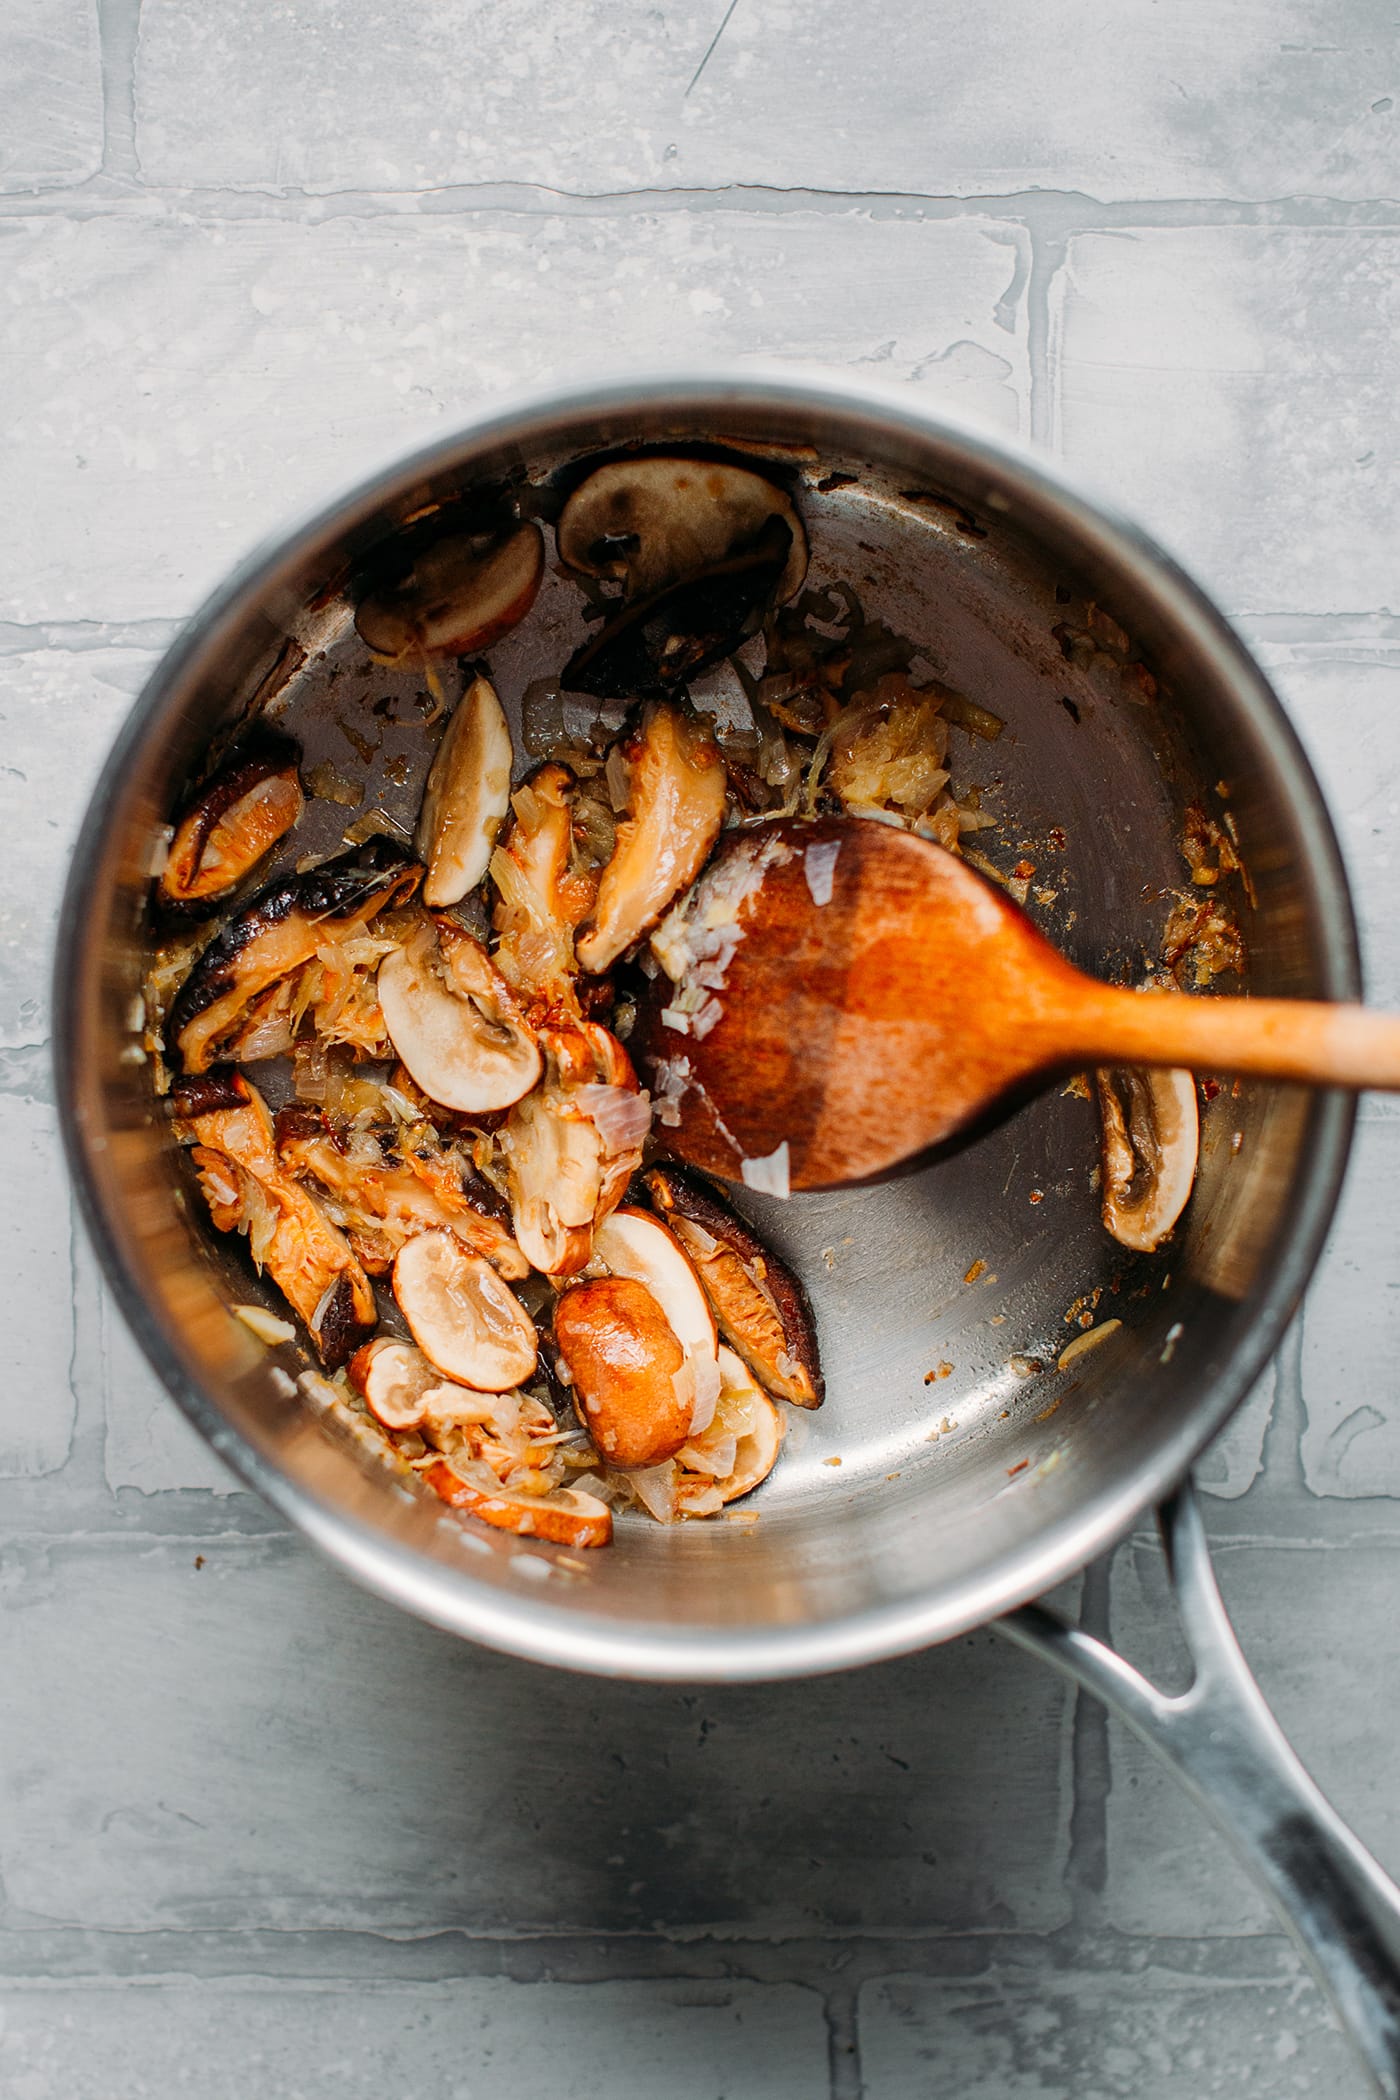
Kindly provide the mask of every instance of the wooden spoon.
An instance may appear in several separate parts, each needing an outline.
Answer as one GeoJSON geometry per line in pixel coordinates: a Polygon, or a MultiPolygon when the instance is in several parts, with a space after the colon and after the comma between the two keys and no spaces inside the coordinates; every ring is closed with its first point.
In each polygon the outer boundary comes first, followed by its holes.
{"type": "Polygon", "coordinates": [[[761,1167],[785,1143],[788,1186],[827,1187],[874,1177],[978,1120],[1005,1097],[1091,1065],[1149,1065],[1250,1074],[1329,1085],[1400,1089],[1400,1018],[1347,1006],[1289,1000],[1209,997],[1110,988],[1069,965],[1009,898],[956,857],[913,834],[864,819],[780,822],[730,833],[658,943],[678,985],[658,976],[634,1042],[660,1104],[658,1134],[680,1157],[729,1179],[781,1187],[783,1159],[761,1167]],[[690,1019],[677,1011],[709,996],[718,1003],[690,1019]]]}

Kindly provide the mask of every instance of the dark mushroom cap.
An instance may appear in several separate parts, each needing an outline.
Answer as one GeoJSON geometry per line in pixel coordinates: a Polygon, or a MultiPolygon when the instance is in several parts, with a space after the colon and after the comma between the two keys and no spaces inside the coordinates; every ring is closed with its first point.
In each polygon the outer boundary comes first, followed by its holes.
{"type": "Polygon", "coordinates": [[[278,876],[227,921],[199,956],[172,1004],[167,1025],[167,1038],[179,1045],[190,1025],[216,1003],[243,993],[228,1017],[230,1029],[247,1002],[315,951],[314,931],[332,922],[369,917],[392,902],[404,902],[416,887],[422,872],[395,842],[377,836],[353,853],[301,873],[278,876]],[[295,938],[286,938],[295,919],[304,924],[311,944],[305,954],[298,953],[295,938]]]}
{"type": "Polygon", "coordinates": [[[825,1393],[814,1320],[806,1293],[795,1274],[766,1247],[702,1176],[666,1161],[653,1166],[644,1177],[652,1200],[693,1260],[723,1336],[769,1392],[807,1409],[821,1406],[825,1393]]]}

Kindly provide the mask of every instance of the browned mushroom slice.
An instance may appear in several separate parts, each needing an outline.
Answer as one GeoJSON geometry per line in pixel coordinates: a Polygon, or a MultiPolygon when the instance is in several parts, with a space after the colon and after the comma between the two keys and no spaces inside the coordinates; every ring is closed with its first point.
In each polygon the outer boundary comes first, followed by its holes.
{"type": "Polygon", "coordinates": [[[593,906],[597,890],[596,876],[573,869],[573,811],[578,782],[566,766],[551,762],[537,768],[514,794],[512,824],[491,858],[490,871],[498,896],[493,922],[499,938],[495,964],[521,999],[575,1017],[578,1011],[573,982],[577,969],[573,929],[593,906]]]}
{"type": "Polygon", "coordinates": [[[1095,1073],[1102,1133],[1102,1214],[1105,1227],[1116,1240],[1135,1251],[1153,1252],[1174,1227],[1191,1193],[1197,1165],[1199,1121],[1194,1077],[1187,1071],[1113,1068],[1095,1073]]]}
{"type": "Polygon", "coordinates": [[[425,1417],[424,1399],[427,1391],[442,1383],[442,1375],[414,1346],[395,1339],[380,1337],[369,1342],[356,1352],[347,1365],[349,1380],[384,1427],[398,1433],[416,1429],[425,1417]]]}
{"type": "Polygon", "coordinates": [[[439,1104],[468,1114],[507,1108],[530,1090],[542,1071],[541,1052],[510,991],[480,944],[448,919],[425,922],[381,963],[378,979],[379,1002],[394,1050],[418,1086],[439,1104]]]}
{"type": "Polygon", "coordinates": [[[450,720],[428,776],[416,836],[416,848],[427,867],[423,888],[424,903],[435,908],[459,903],[485,876],[495,838],[509,807],[513,750],[508,726],[495,691],[486,679],[477,677],[467,689],[450,720]]]}
{"type": "Polygon", "coordinates": [[[733,652],[759,627],[785,572],[794,543],[790,528],[780,517],[772,516],[751,545],[695,575],[628,602],[571,657],[561,673],[561,686],[602,698],[661,697],[733,652]]]}
{"type": "Polygon", "coordinates": [[[484,1394],[448,1380],[415,1346],[397,1339],[381,1336],[367,1343],[350,1360],[347,1368],[350,1381],[383,1426],[395,1432],[414,1430],[427,1423],[446,1426],[490,1424],[499,1396],[484,1394]]]}
{"type": "Polygon", "coordinates": [[[788,527],[791,544],[775,593],[783,601],[799,590],[807,568],[807,539],[797,512],[786,493],[757,473],[727,463],[674,456],[652,455],[608,462],[589,475],[567,500],[557,526],[558,551],[565,564],[584,573],[624,581],[629,597],[636,598],[703,571],[753,542],[773,517],[788,527]]]}
{"type": "Polygon", "coordinates": [[[668,1163],[650,1169],[645,1179],[653,1201],[694,1263],[724,1339],[737,1351],[767,1390],[806,1409],[820,1406],[825,1393],[814,1324],[809,1302],[800,1282],[698,1176],[668,1163]]]}
{"type": "Polygon", "coordinates": [[[529,1316],[487,1259],[472,1253],[449,1231],[432,1231],[409,1240],[395,1258],[393,1280],[395,1298],[421,1351],[446,1377],[478,1390],[504,1393],[528,1380],[537,1361],[537,1336],[529,1316]]]}
{"type": "Polygon", "coordinates": [[[555,1310],[554,1339],[573,1390],[578,1417],[607,1463],[622,1469],[647,1468],[673,1457],[692,1433],[693,1389],[684,1348],[654,1294],[632,1277],[609,1276],[573,1286],[560,1297],[555,1310]]]}
{"type": "Polygon", "coordinates": [[[660,703],[647,710],[640,733],[624,747],[630,767],[630,812],[618,830],[616,849],[602,875],[593,919],[576,944],[579,960],[591,973],[606,970],[629,947],[654,926],[673,899],[694,880],[720,833],[725,812],[726,780],[722,758],[707,728],[674,704],[660,703]]]}
{"type": "Polygon", "coordinates": [[[291,1107],[278,1113],[277,1128],[279,1159],[290,1174],[314,1178],[324,1192],[323,1205],[349,1237],[363,1265],[375,1274],[388,1269],[402,1245],[424,1231],[449,1230],[510,1280],[528,1275],[530,1264],[491,1204],[499,1201],[456,1152],[435,1142],[426,1126],[415,1127],[395,1152],[385,1134],[358,1130],[342,1141],[318,1110],[291,1107]]]}
{"type": "Polygon", "coordinates": [[[230,919],[197,960],[171,1006],[167,1032],[189,1073],[203,1072],[222,1057],[250,1023],[288,994],[268,1000],[273,990],[323,950],[353,936],[387,906],[405,901],[416,888],[422,871],[379,838],[354,855],[275,880],[230,919]]]}
{"type": "Polygon", "coordinates": [[[272,1120],[259,1093],[237,1072],[217,1073],[175,1088],[171,1108],[194,1140],[193,1161],[214,1223],[220,1230],[246,1232],[254,1264],[269,1275],[309,1329],[323,1362],[333,1368],[343,1363],[378,1322],[371,1285],[348,1242],[305,1188],[283,1171],[276,1152],[272,1120]]]}
{"type": "Polygon", "coordinates": [[[611,1542],[612,1514],[605,1503],[578,1489],[560,1488],[542,1496],[505,1491],[484,1465],[439,1458],[420,1469],[420,1478],[449,1506],[463,1510],[500,1529],[540,1541],[577,1548],[603,1547],[611,1542]]]}
{"type": "Polygon", "coordinates": [[[497,1138],[506,1165],[515,1238],[532,1265],[547,1275],[575,1275],[589,1260],[594,1228],[620,1200],[632,1175],[641,1164],[642,1147],[650,1125],[650,1111],[622,1045],[598,1023],[544,1031],[547,1065],[546,1081],[512,1109],[497,1138]]]}
{"type": "Polygon", "coordinates": [[[531,1094],[513,1110],[499,1137],[510,1186],[512,1223],[516,1240],[532,1266],[548,1276],[574,1275],[586,1265],[591,1250],[592,1226],[602,1186],[601,1144],[589,1118],[557,1088],[545,1088],[531,1094]]]}
{"type": "Polygon", "coordinates": [[[523,619],[533,603],[543,570],[543,540],[538,526],[531,522],[517,525],[502,538],[462,535],[447,537],[421,551],[404,579],[362,600],[354,620],[361,638],[378,654],[397,661],[431,656],[464,655],[483,650],[523,619]]]}
{"type": "Polygon", "coordinates": [[[722,1388],[717,1420],[737,1437],[733,1467],[718,1483],[722,1499],[727,1504],[749,1493],[767,1478],[779,1455],[785,1429],[784,1419],[768,1395],[753,1381],[741,1359],[730,1350],[720,1350],[722,1388]]]}
{"type": "Polygon", "coordinates": [[[230,893],[300,818],[303,807],[296,748],[284,739],[268,737],[231,759],[204,787],[178,824],[158,886],[162,902],[182,908],[211,901],[230,893]]]}
{"type": "Polygon", "coordinates": [[[707,1515],[751,1492],[769,1475],[779,1455],[785,1426],[779,1410],[735,1352],[723,1347],[719,1350],[720,1396],[710,1428],[700,1436],[692,1436],[677,1455],[680,1470],[675,1501],[679,1515],[707,1515]]]}

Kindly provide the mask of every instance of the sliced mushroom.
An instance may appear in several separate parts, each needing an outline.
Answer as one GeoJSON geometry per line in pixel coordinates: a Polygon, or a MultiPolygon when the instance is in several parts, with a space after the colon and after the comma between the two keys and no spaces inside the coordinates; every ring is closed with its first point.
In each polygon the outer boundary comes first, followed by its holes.
{"type": "Polygon", "coordinates": [[[420,1234],[404,1244],[395,1259],[392,1279],[395,1298],[421,1351],[446,1377],[478,1390],[501,1393],[523,1383],[534,1373],[538,1344],[532,1321],[497,1272],[484,1257],[471,1253],[453,1233],[440,1230],[420,1234]]]}
{"type": "Polygon", "coordinates": [[[666,1162],[648,1170],[646,1181],[650,1196],[695,1266],[722,1335],[771,1394],[808,1409],[820,1406],[825,1393],[811,1306],[798,1278],[756,1238],[749,1228],[699,1176],[666,1162]]]}
{"type": "Polygon", "coordinates": [[[490,871],[498,895],[493,924],[500,937],[495,962],[519,997],[532,1004],[542,1002],[548,1009],[576,1017],[574,928],[593,906],[597,891],[596,875],[573,869],[573,813],[578,784],[569,768],[553,762],[538,767],[514,794],[512,824],[491,858],[490,871]]]}
{"type": "Polygon", "coordinates": [[[427,866],[422,895],[427,906],[438,908],[458,903],[481,881],[487,870],[495,838],[509,808],[513,750],[509,729],[493,686],[480,676],[468,687],[450,720],[427,779],[415,841],[416,849],[427,866]]]}
{"type": "Polygon", "coordinates": [[[574,1275],[589,1262],[594,1227],[617,1205],[640,1161],[652,1114],[622,1044],[598,1023],[543,1031],[548,1066],[545,1083],[513,1107],[497,1138],[505,1162],[515,1237],[532,1265],[546,1275],[574,1275]]]}
{"type": "Polygon", "coordinates": [[[178,824],[159,883],[161,901],[182,909],[210,902],[231,892],[299,819],[305,806],[298,773],[298,751],[286,739],[267,736],[231,759],[201,790],[178,824]]]}
{"type": "Polygon", "coordinates": [[[587,971],[602,972],[656,923],[673,899],[694,880],[719,835],[725,813],[726,783],[723,762],[709,729],[672,703],[660,703],[648,709],[639,735],[624,748],[630,767],[630,814],[618,829],[616,848],[602,875],[593,919],[577,943],[578,958],[587,971]]]}
{"type": "Polygon", "coordinates": [[[361,638],[377,654],[398,661],[433,656],[460,656],[483,650],[523,619],[535,599],[543,569],[543,540],[538,525],[526,521],[496,539],[471,534],[445,537],[420,552],[404,579],[362,600],[354,620],[361,638]]]}
{"type": "Polygon", "coordinates": [[[1192,1191],[1198,1157],[1199,1121],[1194,1077],[1187,1071],[1114,1068],[1095,1073],[1102,1134],[1102,1218],[1108,1232],[1122,1244],[1137,1251],[1153,1252],[1175,1225],[1192,1191]]]}
{"type": "Polygon", "coordinates": [[[396,1433],[416,1429],[425,1417],[424,1399],[427,1392],[443,1382],[441,1373],[411,1344],[380,1336],[357,1351],[347,1366],[348,1378],[383,1426],[396,1433]]]}
{"type": "Polygon", "coordinates": [[[247,1233],[254,1264],[269,1275],[309,1329],[324,1364],[333,1368],[343,1364],[378,1322],[372,1287],[348,1242],[308,1192],[280,1167],[272,1121],[261,1095],[237,1072],[207,1074],[174,1090],[171,1108],[194,1142],[192,1159],[216,1228],[247,1233]]]}
{"type": "Polygon", "coordinates": [[[696,1500],[690,1481],[697,1479],[701,1495],[711,1486],[722,1504],[753,1492],[773,1469],[783,1445],[783,1417],[733,1348],[720,1348],[720,1396],[712,1424],[702,1436],[693,1436],[680,1452],[680,1465],[692,1480],[681,1480],[679,1500],[682,1511],[696,1500]]]}
{"type": "Polygon", "coordinates": [[[633,1277],[609,1276],[573,1286],[560,1297],[555,1310],[554,1339],[574,1392],[578,1417],[607,1463],[623,1469],[651,1467],[673,1457],[692,1433],[693,1387],[685,1350],[653,1293],[633,1277]]]}
{"type": "Polygon", "coordinates": [[[507,1108],[530,1090],[542,1072],[541,1052],[510,991],[480,944],[449,920],[442,918],[424,923],[381,963],[378,978],[379,1002],[393,1047],[416,1084],[440,1105],[470,1114],[507,1108]]]}
{"type": "Polygon", "coordinates": [[[716,1357],[718,1342],[716,1324],[694,1264],[675,1234],[655,1216],[638,1208],[623,1205],[600,1225],[594,1237],[594,1260],[612,1275],[630,1278],[643,1284],[664,1310],[668,1322],[687,1352],[716,1357]]]}
{"type": "Polygon", "coordinates": [[[572,655],[560,676],[563,688],[605,698],[661,697],[736,650],[760,625],[785,573],[793,547],[792,531],[780,517],[770,517],[753,543],[696,575],[629,601],[572,655]]]}
{"type": "Polygon", "coordinates": [[[642,596],[705,570],[755,541],[771,519],[780,519],[790,531],[790,550],[775,591],[785,601],[799,590],[807,568],[807,541],[799,515],[784,492],[756,472],[726,463],[681,457],[652,455],[614,461],[597,468],[570,496],[557,523],[557,546],[566,565],[590,575],[623,580],[630,598],[642,596]]]}
{"type": "Polygon", "coordinates": [[[463,1462],[437,1458],[420,1470],[420,1478],[449,1506],[464,1510],[495,1527],[540,1541],[577,1548],[606,1546],[612,1540],[612,1515],[606,1504],[579,1489],[561,1488],[544,1495],[514,1494],[499,1487],[486,1467],[472,1466],[470,1479],[463,1462]]]}
{"type": "Polygon", "coordinates": [[[270,1030],[268,1038],[284,1050],[289,1042],[287,1006],[290,976],[323,951],[353,936],[387,906],[406,901],[416,888],[422,872],[386,840],[376,839],[355,854],[274,881],[234,915],[198,958],[171,1006],[167,1031],[189,1073],[203,1072],[238,1045],[243,1056],[279,1054],[268,1048],[248,1049],[260,1025],[270,1030]]]}
{"type": "Polygon", "coordinates": [[[319,1183],[324,1208],[347,1235],[362,1264],[373,1274],[388,1271],[402,1245],[424,1231],[447,1230],[489,1261],[507,1279],[521,1279],[531,1266],[492,1205],[500,1202],[457,1152],[437,1142],[431,1130],[421,1124],[399,1138],[369,1130],[356,1130],[343,1140],[320,1111],[298,1106],[280,1111],[276,1123],[279,1159],[287,1172],[319,1183]]]}
{"type": "Polygon", "coordinates": [[[439,1425],[489,1424],[498,1398],[444,1379],[442,1374],[414,1345],[381,1335],[356,1352],[347,1365],[349,1379],[381,1424],[395,1433],[415,1430],[427,1423],[439,1425]]]}

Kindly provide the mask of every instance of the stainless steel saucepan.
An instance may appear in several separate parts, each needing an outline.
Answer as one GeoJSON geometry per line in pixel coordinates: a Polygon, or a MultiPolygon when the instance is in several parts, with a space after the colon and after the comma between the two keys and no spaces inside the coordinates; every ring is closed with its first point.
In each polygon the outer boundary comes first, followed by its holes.
{"type": "MultiPolygon", "coordinates": [[[[1343,1000],[1359,993],[1353,919],[1335,840],[1311,772],[1270,688],[1219,614],[1143,534],[1074,493],[1037,456],[926,411],[912,395],[749,367],[619,381],[497,408],[259,549],[203,608],[153,675],[109,759],[75,853],[57,952],[58,1073],[67,1147],[90,1230],[127,1318],[170,1392],[229,1465],[354,1578],[439,1626],[516,1654],[580,1670],[674,1681],[761,1679],[843,1668],[934,1643],[990,1620],[1101,1695],[1176,1769],[1278,1900],[1384,2093],[1400,2097],[1400,1894],[1333,1815],[1291,1755],[1251,1680],[1220,1605],[1186,1475],[1265,1366],[1304,1287],[1334,1205],[1351,1135],[1351,1101],[1263,1084],[1223,1085],[1204,1111],[1200,1182],[1167,1251],[1132,1257],[1105,1236],[1098,1218],[1094,1111],[1079,1094],[1053,1092],[955,1154],[884,1187],[743,1204],[813,1291],[827,1375],[826,1408],[797,1422],[753,1522],[623,1525],[613,1549],[576,1557],[467,1523],[395,1483],[293,1392],[297,1345],[270,1352],[227,1309],[256,1290],[241,1249],[208,1230],[132,1031],[148,948],[152,844],[212,736],[266,703],[302,739],[308,762],[364,772],[351,730],[383,685],[353,634],[349,579],[366,551],[479,482],[510,478],[539,490],[584,454],[628,443],[718,444],[761,454],[796,489],[813,541],[813,579],[846,578],[866,610],[919,641],[931,671],[1005,718],[997,743],[958,742],[958,774],[1003,821],[991,839],[1035,863],[1033,908],[1076,962],[1132,980],[1158,952],[1170,896],[1187,878],[1178,842],[1190,804],[1229,813],[1249,881],[1228,884],[1247,947],[1248,991],[1343,1000]],[[1100,1643],[1027,1603],[1108,1548],[1158,1505],[1197,1682],[1168,1698],[1100,1643]],[[1056,1364],[1085,1309],[1122,1325],[1063,1372],[1056,1364]]],[[[558,668],[581,631],[578,590],[551,572],[532,617],[491,652],[496,685],[514,707],[533,678],[558,668]]],[[[408,816],[418,785],[385,740],[368,762],[376,794],[408,816]]],[[[348,812],[315,802],[329,844],[348,812]]]]}

